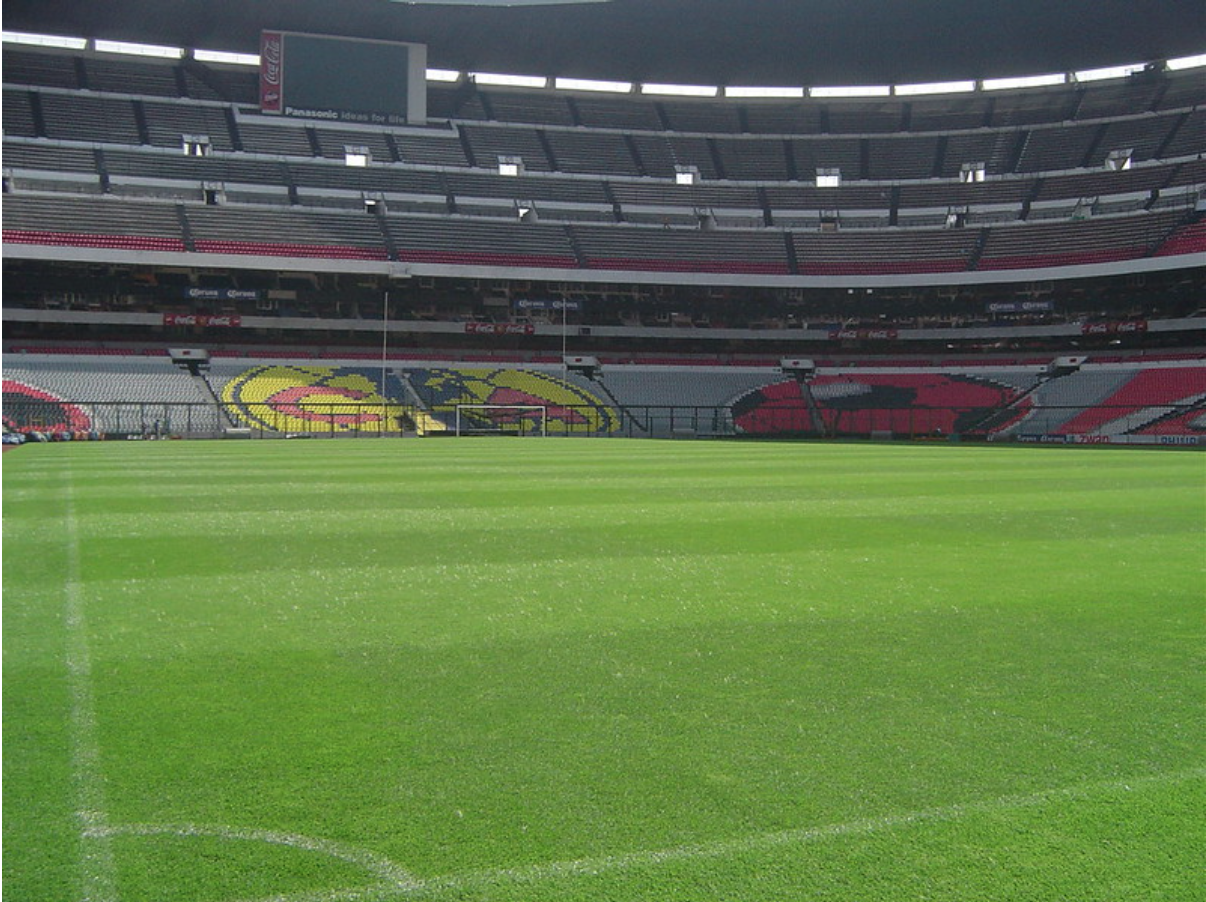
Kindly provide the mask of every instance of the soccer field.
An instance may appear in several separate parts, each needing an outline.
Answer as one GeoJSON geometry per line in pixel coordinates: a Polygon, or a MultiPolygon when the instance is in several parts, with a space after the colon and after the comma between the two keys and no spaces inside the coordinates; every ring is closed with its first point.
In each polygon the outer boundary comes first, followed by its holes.
{"type": "Polygon", "coordinates": [[[877,900],[1200,900],[1206,837],[1206,457],[1198,453],[1119,449],[485,438],[412,440],[74,443],[22,447],[4,456],[4,899],[109,902],[372,902],[409,899],[508,902],[877,900]]]}

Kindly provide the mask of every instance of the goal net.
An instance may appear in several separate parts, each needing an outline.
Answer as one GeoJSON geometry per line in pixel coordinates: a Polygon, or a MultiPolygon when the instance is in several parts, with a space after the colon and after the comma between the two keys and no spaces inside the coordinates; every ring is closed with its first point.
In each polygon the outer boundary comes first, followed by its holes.
{"type": "Polygon", "coordinates": [[[458,404],[455,410],[455,432],[456,436],[469,435],[495,435],[540,436],[546,435],[547,419],[547,407],[542,405],[458,404]]]}

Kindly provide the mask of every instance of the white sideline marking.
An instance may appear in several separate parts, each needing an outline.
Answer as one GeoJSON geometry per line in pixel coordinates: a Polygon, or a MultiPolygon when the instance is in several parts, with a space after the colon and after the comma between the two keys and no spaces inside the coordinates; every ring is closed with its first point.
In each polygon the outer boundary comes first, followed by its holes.
{"type": "MultiPolygon", "coordinates": [[[[371,888],[337,891],[341,893],[379,892],[383,889],[398,890],[414,890],[421,885],[411,874],[391,860],[372,851],[348,844],[294,833],[217,825],[186,824],[134,824],[98,826],[87,831],[86,835],[99,837],[126,836],[146,836],[207,837],[236,841],[249,841],[284,846],[325,855],[359,866],[377,878],[379,883],[371,888]]],[[[358,897],[343,895],[336,897],[321,893],[305,895],[323,899],[358,897]]]]}
{"type": "Polygon", "coordinates": [[[81,854],[82,902],[117,902],[116,873],[111,842],[105,832],[108,820],[104,777],[102,773],[92,686],[92,669],[81,581],[80,552],[73,486],[68,472],[65,522],[67,542],[67,559],[64,613],[66,632],[66,655],[70,700],[70,737],[72,774],[76,792],[76,816],[81,828],[81,854]]]}

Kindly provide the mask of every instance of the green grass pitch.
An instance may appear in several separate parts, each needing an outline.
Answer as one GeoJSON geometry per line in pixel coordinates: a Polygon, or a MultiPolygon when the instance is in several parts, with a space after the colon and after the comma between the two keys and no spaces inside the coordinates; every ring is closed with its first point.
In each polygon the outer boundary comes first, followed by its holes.
{"type": "Polygon", "coordinates": [[[458,902],[876,900],[1201,900],[1206,843],[1206,457],[1196,453],[1062,448],[483,438],[285,442],[82,443],[23,447],[4,456],[3,898],[39,902],[378,902],[417,899],[458,902]]]}

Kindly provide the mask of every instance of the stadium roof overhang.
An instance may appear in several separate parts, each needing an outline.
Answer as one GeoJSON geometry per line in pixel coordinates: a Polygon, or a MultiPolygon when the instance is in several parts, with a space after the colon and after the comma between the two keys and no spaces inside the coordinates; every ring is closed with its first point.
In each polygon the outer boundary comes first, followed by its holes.
{"type": "Polygon", "coordinates": [[[725,85],[892,84],[1056,72],[1199,54],[1206,34],[1206,5],[1199,0],[993,0],[933,0],[924,4],[899,0],[793,0],[626,0],[510,6],[391,2],[387,0],[202,0],[151,3],[146,0],[4,0],[4,29],[255,53],[262,28],[426,43],[430,65],[449,69],[632,81],[725,85]]]}

